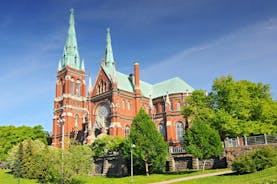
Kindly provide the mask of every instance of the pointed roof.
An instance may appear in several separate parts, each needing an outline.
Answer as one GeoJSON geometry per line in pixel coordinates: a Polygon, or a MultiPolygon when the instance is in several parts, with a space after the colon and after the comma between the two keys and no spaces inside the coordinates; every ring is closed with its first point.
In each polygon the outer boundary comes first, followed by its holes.
{"type": "Polygon", "coordinates": [[[112,83],[116,83],[117,81],[117,74],[116,70],[115,63],[113,55],[111,39],[110,30],[108,27],[107,29],[106,39],[106,43],[105,58],[101,61],[101,65],[104,70],[110,79],[112,83]]]}
{"type": "Polygon", "coordinates": [[[114,59],[113,55],[112,46],[111,40],[110,29],[108,28],[107,27],[106,43],[105,59],[105,66],[108,67],[112,67],[114,63],[114,59]]]}
{"type": "Polygon", "coordinates": [[[74,11],[72,8],[70,11],[70,16],[68,32],[66,43],[64,49],[63,55],[61,63],[61,68],[58,69],[60,70],[66,67],[67,66],[71,67],[75,69],[80,70],[82,69],[82,64],[81,64],[79,55],[77,41],[75,28],[74,15],[74,11]]]}

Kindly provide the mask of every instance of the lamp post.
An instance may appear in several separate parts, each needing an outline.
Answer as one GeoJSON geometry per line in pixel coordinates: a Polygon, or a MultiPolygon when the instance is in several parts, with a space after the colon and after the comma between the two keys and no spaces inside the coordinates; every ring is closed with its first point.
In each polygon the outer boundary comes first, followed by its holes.
{"type": "Polygon", "coordinates": [[[60,124],[62,131],[62,138],[61,143],[62,153],[61,151],[62,161],[61,166],[62,174],[61,183],[63,184],[64,182],[64,163],[63,165],[64,155],[63,153],[64,149],[64,128],[65,118],[64,120],[63,116],[59,116],[61,117],[58,119],[59,126],[60,124]]]}
{"type": "Polygon", "coordinates": [[[136,145],[131,143],[131,183],[133,183],[133,151],[132,151],[135,146],[136,145]]]}
{"type": "Polygon", "coordinates": [[[65,118],[64,120],[63,116],[60,116],[58,120],[58,123],[61,128],[62,138],[61,143],[61,147],[63,151],[64,149],[64,128],[65,118]]]}

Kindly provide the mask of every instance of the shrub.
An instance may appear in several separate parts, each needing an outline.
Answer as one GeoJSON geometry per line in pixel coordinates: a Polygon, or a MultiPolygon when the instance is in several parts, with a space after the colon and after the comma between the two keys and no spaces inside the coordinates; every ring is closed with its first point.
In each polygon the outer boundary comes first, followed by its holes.
{"type": "Polygon", "coordinates": [[[232,166],[232,170],[236,171],[241,174],[247,173],[251,173],[256,171],[256,168],[254,160],[253,161],[250,155],[246,155],[244,156],[239,158],[233,162],[232,166]]]}
{"type": "Polygon", "coordinates": [[[125,139],[120,137],[114,137],[107,135],[105,135],[105,136],[97,138],[95,140],[91,145],[90,147],[93,152],[94,157],[98,157],[103,156],[108,153],[108,154],[112,154],[114,152],[120,152],[123,148],[124,143],[125,139]]]}
{"type": "Polygon", "coordinates": [[[276,148],[274,149],[270,147],[265,147],[265,148],[257,150],[256,151],[240,157],[233,162],[232,166],[232,170],[236,171],[241,174],[247,173],[251,173],[257,171],[258,171],[277,165],[277,155],[276,148]]]}

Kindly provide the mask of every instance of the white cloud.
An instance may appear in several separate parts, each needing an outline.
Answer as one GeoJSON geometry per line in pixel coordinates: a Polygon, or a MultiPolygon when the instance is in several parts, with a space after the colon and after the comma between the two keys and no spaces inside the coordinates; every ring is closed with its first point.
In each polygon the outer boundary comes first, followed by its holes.
{"type": "Polygon", "coordinates": [[[276,83],[277,74],[275,71],[277,67],[276,58],[277,60],[277,18],[272,18],[272,19],[252,25],[228,34],[222,37],[204,44],[190,48],[182,50],[165,59],[162,61],[142,70],[142,77],[145,79],[152,79],[152,83],[175,76],[179,76],[190,83],[194,88],[210,89],[213,79],[224,75],[232,74],[237,79],[244,79],[254,81],[260,81],[264,83],[271,83],[274,92],[277,88],[276,83]],[[164,75],[153,75],[153,73],[157,73],[158,70],[164,75]]]}

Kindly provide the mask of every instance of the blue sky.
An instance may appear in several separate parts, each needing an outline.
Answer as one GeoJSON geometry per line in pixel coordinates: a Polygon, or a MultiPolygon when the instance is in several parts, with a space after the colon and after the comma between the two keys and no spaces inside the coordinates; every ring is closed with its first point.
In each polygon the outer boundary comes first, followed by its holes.
{"type": "Polygon", "coordinates": [[[74,8],[76,29],[80,56],[85,59],[87,73],[91,73],[94,80],[100,65],[100,60],[104,57],[106,28],[110,26],[114,55],[118,70],[124,73],[132,73],[133,61],[139,61],[141,70],[141,78],[147,82],[154,83],[177,76],[184,80],[196,89],[210,90],[214,79],[221,76],[231,74],[237,80],[244,79],[271,85],[271,91],[275,100],[277,99],[277,1],[273,0],[242,0],[116,0],[49,0],[45,1],[31,0],[11,0],[1,2],[0,13],[0,76],[1,87],[0,104],[0,125],[42,125],[46,130],[51,131],[57,66],[66,40],[70,8],[74,8]]]}

